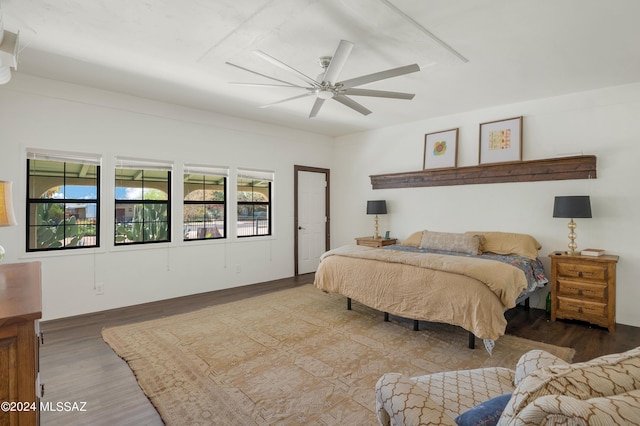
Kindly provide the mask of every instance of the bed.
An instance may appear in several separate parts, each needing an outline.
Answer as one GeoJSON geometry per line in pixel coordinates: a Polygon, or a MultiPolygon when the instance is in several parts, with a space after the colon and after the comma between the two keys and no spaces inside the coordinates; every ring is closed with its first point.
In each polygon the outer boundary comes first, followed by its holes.
{"type": "Polygon", "coordinates": [[[323,253],[313,284],[321,290],[346,296],[349,309],[352,299],[384,313],[387,321],[389,314],[414,320],[416,329],[419,320],[446,323],[462,327],[469,332],[469,347],[473,348],[476,337],[482,339],[489,350],[506,329],[505,311],[528,299],[531,294],[548,282],[542,264],[537,256],[540,245],[531,235],[499,232],[470,232],[459,234],[425,231],[418,231],[400,244],[376,248],[354,245],[343,246],[323,253]]]}

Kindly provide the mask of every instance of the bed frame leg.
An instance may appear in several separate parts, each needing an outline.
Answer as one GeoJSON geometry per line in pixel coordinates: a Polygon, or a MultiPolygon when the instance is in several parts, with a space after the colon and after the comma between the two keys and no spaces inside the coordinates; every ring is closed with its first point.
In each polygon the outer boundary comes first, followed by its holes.
{"type": "Polygon", "coordinates": [[[471,332],[469,332],[468,335],[468,348],[470,349],[474,349],[475,347],[475,335],[471,332]]]}
{"type": "Polygon", "coordinates": [[[384,312],[384,320],[385,322],[389,322],[389,314],[388,312],[384,312]]]}
{"type": "Polygon", "coordinates": [[[352,310],[352,299],[348,297],[347,298],[347,310],[352,310]]]}
{"type": "Polygon", "coordinates": [[[419,331],[419,320],[414,320],[414,324],[413,329],[415,331],[419,331]]]}
{"type": "Polygon", "coordinates": [[[530,299],[528,298],[526,299],[525,299],[524,303],[524,307],[525,311],[529,311],[530,309],[530,299]]]}

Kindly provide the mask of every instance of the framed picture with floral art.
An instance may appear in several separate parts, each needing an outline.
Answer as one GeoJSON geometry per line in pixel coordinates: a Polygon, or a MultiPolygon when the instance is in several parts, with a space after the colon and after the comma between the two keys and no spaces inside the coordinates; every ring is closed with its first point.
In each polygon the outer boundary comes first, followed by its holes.
{"type": "Polygon", "coordinates": [[[479,147],[479,164],[518,161],[522,161],[522,130],[523,116],[507,119],[483,123],[480,124],[479,147]]]}
{"type": "Polygon", "coordinates": [[[426,134],[424,144],[423,169],[431,169],[451,167],[457,167],[457,161],[458,128],[426,134]]]}

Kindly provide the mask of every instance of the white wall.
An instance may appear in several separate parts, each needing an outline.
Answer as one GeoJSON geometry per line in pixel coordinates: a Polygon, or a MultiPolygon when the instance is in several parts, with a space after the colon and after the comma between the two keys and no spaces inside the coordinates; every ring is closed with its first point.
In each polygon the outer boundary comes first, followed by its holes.
{"type": "MultiPolygon", "coordinates": [[[[579,248],[596,247],[620,256],[617,271],[617,322],[640,327],[640,312],[637,308],[640,292],[637,278],[640,274],[640,255],[638,245],[640,234],[640,165],[640,83],[554,98],[537,100],[426,120],[380,130],[338,138],[334,165],[332,193],[332,246],[352,243],[354,237],[373,234],[373,220],[365,214],[366,200],[387,199],[389,214],[381,217],[381,233],[390,229],[392,237],[405,238],[414,231],[428,229],[436,231],[459,232],[470,230],[491,230],[528,233],[536,237],[543,247],[540,253],[548,272],[550,263],[547,254],[553,251],[567,249],[568,220],[552,218],[554,195],[590,195],[593,214],[593,219],[576,219],[579,248]],[[597,155],[597,179],[400,189],[372,190],[369,175],[420,170],[422,165],[424,134],[459,127],[458,166],[478,165],[478,143],[479,123],[513,117],[524,115],[523,161],[581,153],[597,155]]],[[[534,303],[543,306],[546,289],[534,303]]]]}
{"type": "MultiPolygon", "coordinates": [[[[10,83],[0,87],[0,179],[14,181],[14,200],[19,226],[0,229],[0,242],[8,252],[4,262],[43,261],[43,319],[51,319],[292,276],[294,272],[293,233],[293,164],[331,168],[333,139],[317,135],[113,93],[23,75],[16,73],[10,83]],[[36,148],[101,154],[103,158],[101,248],[76,250],[56,253],[25,253],[26,148],[36,148]],[[263,169],[275,171],[273,202],[273,236],[244,239],[229,238],[223,241],[183,242],[181,236],[181,168],[184,161],[224,166],[263,169]],[[117,155],[174,161],[173,212],[173,243],[131,247],[113,247],[113,158],[117,155]],[[95,283],[104,283],[104,295],[95,295],[95,283]]],[[[229,204],[229,216],[235,215],[234,206],[229,204]]]]}
{"type": "MultiPolygon", "coordinates": [[[[578,246],[600,247],[620,256],[618,267],[617,322],[640,327],[640,315],[634,303],[640,298],[640,289],[634,278],[640,275],[640,261],[635,239],[640,235],[639,213],[640,151],[640,84],[631,85],[481,110],[333,139],[317,135],[108,92],[16,74],[8,85],[0,86],[0,179],[14,181],[14,200],[20,225],[0,229],[0,242],[8,252],[5,262],[43,261],[43,318],[49,319],[293,276],[293,164],[332,169],[332,246],[352,243],[354,237],[373,233],[373,219],[365,214],[366,199],[387,199],[390,214],[381,217],[381,230],[403,239],[416,230],[427,229],[454,232],[470,230],[498,230],[531,233],[544,245],[540,255],[548,268],[548,252],[567,249],[567,220],[551,218],[554,195],[591,195],[593,219],[577,219],[578,246]],[[115,154],[173,160],[178,168],[183,162],[209,162],[213,164],[275,170],[274,235],[269,238],[182,243],[177,226],[173,244],[114,248],[111,237],[113,176],[112,161],[115,154]],[[582,152],[598,156],[598,179],[589,180],[494,184],[404,189],[372,190],[369,175],[422,169],[424,133],[460,127],[458,166],[477,165],[478,123],[524,115],[524,161],[582,152]],[[27,147],[103,154],[102,249],[48,254],[24,253],[25,151],[27,147]],[[94,283],[104,283],[105,295],[95,295],[94,283]]],[[[177,223],[182,211],[177,203],[173,216],[177,223]]],[[[175,200],[181,196],[181,186],[173,186],[175,200]]],[[[543,303],[544,291],[537,302],[543,303]]]]}

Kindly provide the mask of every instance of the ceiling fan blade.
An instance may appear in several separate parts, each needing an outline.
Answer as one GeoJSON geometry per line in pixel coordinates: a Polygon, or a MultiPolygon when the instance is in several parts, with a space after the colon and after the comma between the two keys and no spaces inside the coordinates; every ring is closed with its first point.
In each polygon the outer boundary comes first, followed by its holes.
{"type": "Polygon", "coordinates": [[[295,96],[271,103],[264,105],[260,106],[260,108],[265,108],[282,103],[302,98],[312,95],[314,95],[314,92],[310,92],[305,94],[295,96]]]}
{"type": "Polygon", "coordinates": [[[289,86],[295,87],[299,87],[298,86],[286,81],[282,80],[263,74],[244,67],[228,62],[226,62],[226,64],[237,68],[269,79],[283,83],[289,86]]]}
{"type": "Polygon", "coordinates": [[[309,115],[309,119],[310,118],[316,117],[319,111],[325,100],[326,99],[316,98],[316,100],[309,115]]]}
{"type": "Polygon", "coordinates": [[[363,89],[351,88],[344,91],[344,95],[357,96],[365,96],[376,97],[389,98],[410,100],[414,98],[415,94],[399,92],[383,91],[377,90],[363,89]]]}
{"type": "Polygon", "coordinates": [[[259,50],[254,50],[254,53],[265,60],[282,69],[293,74],[294,75],[307,83],[315,87],[320,87],[319,83],[310,77],[295,69],[282,62],[275,58],[259,50]]]}
{"type": "Polygon", "coordinates": [[[323,81],[332,83],[332,84],[336,82],[355,44],[345,40],[341,40],[331,60],[323,78],[323,81]]]}
{"type": "Polygon", "coordinates": [[[257,83],[235,82],[229,82],[229,84],[244,86],[261,87],[268,87],[289,88],[304,89],[309,90],[309,88],[308,87],[289,84],[275,84],[257,83]]]}
{"type": "Polygon", "coordinates": [[[419,65],[415,64],[405,66],[378,72],[371,74],[358,77],[340,82],[336,83],[341,85],[345,89],[381,80],[403,75],[414,72],[420,71],[419,65]]]}
{"type": "Polygon", "coordinates": [[[368,115],[372,112],[360,104],[344,95],[335,95],[332,99],[336,100],[344,105],[349,107],[364,115],[368,115]]]}

